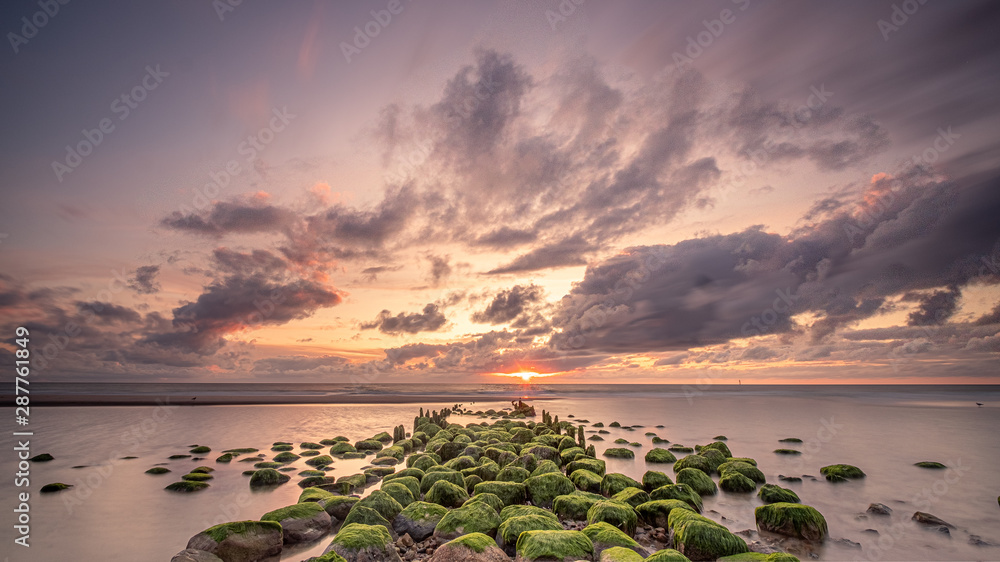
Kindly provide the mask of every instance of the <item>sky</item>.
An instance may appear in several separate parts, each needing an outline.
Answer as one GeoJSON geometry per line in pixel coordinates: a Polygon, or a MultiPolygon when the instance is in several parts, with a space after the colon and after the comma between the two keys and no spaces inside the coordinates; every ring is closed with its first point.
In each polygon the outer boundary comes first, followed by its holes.
{"type": "Polygon", "coordinates": [[[0,196],[0,362],[15,362],[17,327],[28,329],[33,380],[72,382],[159,382],[500,383],[526,372],[546,375],[545,383],[786,384],[1000,383],[1000,34],[1000,4],[986,1],[859,1],[804,3],[740,0],[594,3],[571,0],[452,2],[384,0],[361,2],[102,2],[95,6],[55,0],[2,3],[0,196]]]}

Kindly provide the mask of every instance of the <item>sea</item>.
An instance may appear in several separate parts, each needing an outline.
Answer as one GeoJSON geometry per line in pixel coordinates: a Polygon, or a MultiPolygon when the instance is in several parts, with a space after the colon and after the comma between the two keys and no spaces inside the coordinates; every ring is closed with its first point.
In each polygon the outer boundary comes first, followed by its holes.
{"type": "MultiPolygon", "coordinates": [[[[802,560],[1000,560],[1000,386],[925,386],[567,385],[535,383],[503,385],[143,384],[34,384],[28,425],[15,425],[15,407],[2,408],[8,421],[7,453],[0,455],[0,512],[4,513],[1,552],[6,561],[169,561],[195,534],[217,523],[260,518],[261,514],[296,502],[301,489],[293,481],[269,491],[252,491],[243,472],[249,463],[213,461],[224,448],[255,447],[268,454],[273,441],[316,441],[341,435],[355,441],[402,424],[410,431],[420,409],[433,410],[459,405],[472,410],[502,409],[518,399],[588,428],[588,437],[596,434],[595,422],[604,423],[604,441],[594,442],[599,457],[618,437],[637,443],[635,460],[607,459],[607,472],[620,472],[639,480],[646,470],[661,470],[673,477],[672,467],[644,462],[653,435],[683,445],[706,444],[722,434],[734,456],[755,458],[768,481],[793,489],[804,503],[819,509],[829,524],[830,537],[820,545],[790,544],[802,560]],[[199,464],[215,467],[209,489],[191,494],[171,493],[163,488],[199,464]],[[143,405],[45,405],[48,396],[137,398],[143,405]],[[54,461],[30,464],[27,486],[18,486],[17,445],[28,439],[31,454],[50,453],[54,461]],[[859,466],[868,477],[836,484],[823,480],[819,468],[838,462],[859,466]],[[910,521],[915,511],[928,512],[955,526],[946,534],[910,521]],[[258,404],[192,405],[191,396],[263,402],[258,404]],[[187,453],[194,444],[213,448],[204,460],[167,458],[187,453]],[[16,543],[19,520],[27,512],[29,548],[16,543]],[[57,481],[74,487],[51,495],[38,493],[41,486],[57,481]],[[889,517],[865,513],[871,502],[891,507],[889,517]],[[937,471],[914,466],[917,461],[939,461],[949,468],[937,471]],[[154,466],[165,466],[173,472],[156,476],[144,472],[154,466]],[[774,454],[777,448],[798,448],[800,455],[774,454]],[[779,475],[801,477],[800,483],[778,482],[779,475]],[[786,437],[802,439],[798,445],[778,442],[786,437]],[[296,398],[329,403],[294,404],[296,398]],[[631,429],[609,427],[614,421],[631,429]]],[[[762,503],[756,496],[721,492],[704,498],[704,514],[735,532],[755,529],[754,508],[762,503]]],[[[280,560],[297,561],[321,554],[331,540],[329,536],[314,543],[285,549],[280,560]]],[[[367,460],[336,460],[332,477],[361,472],[367,460]]],[[[487,421],[472,415],[451,415],[449,422],[463,424],[487,421]]],[[[304,457],[291,465],[305,470],[304,457]]]]}

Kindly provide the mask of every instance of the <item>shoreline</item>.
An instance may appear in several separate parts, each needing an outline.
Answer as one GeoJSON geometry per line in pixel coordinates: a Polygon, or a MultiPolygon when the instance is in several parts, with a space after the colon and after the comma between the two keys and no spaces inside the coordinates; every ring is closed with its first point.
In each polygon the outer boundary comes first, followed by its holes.
{"type": "MultiPolygon", "coordinates": [[[[481,395],[390,395],[371,394],[359,395],[273,396],[211,396],[188,394],[184,395],[151,396],[121,395],[33,395],[31,405],[46,406],[157,406],[161,405],[184,406],[264,405],[293,405],[410,404],[439,403],[472,405],[478,402],[509,402],[520,399],[546,401],[558,399],[556,396],[546,397],[515,395],[485,397],[481,395]]],[[[13,395],[0,395],[0,403],[13,404],[13,395]]]]}

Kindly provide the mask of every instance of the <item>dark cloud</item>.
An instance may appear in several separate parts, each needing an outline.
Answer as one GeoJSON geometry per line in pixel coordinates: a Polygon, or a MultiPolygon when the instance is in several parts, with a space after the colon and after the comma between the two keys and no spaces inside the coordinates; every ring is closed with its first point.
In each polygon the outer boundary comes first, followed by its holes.
{"type": "Polygon", "coordinates": [[[506,249],[530,243],[537,239],[537,233],[527,230],[511,228],[507,226],[503,226],[484,234],[475,239],[475,244],[494,249],[506,249]]]}
{"type": "Polygon", "coordinates": [[[518,257],[509,263],[489,271],[488,274],[505,274],[587,264],[585,256],[598,248],[580,236],[574,236],[548,245],[542,246],[518,257]]]}
{"type": "Polygon", "coordinates": [[[533,284],[524,286],[518,285],[502,291],[494,297],[484,310],[472,314],[472,320],[479,323],[494,324],[499,324],[511,322],[520,316],[542,300],[544,295],[543,289],[539,286],[533,284]]]}
{"type": "Polygon", "coordinates": [[[451,256],[446,256],[428,255],[428,259],[431,263],[431,267],[429,279],[433,286],[437,286],[446,281],[452,272],[452,268],[449,262],[451,256]]]}
{"type": "Polygon", "coordinates": [[[370,283],[376,281],[379,275],[400,270],[403,267],[398,265],[396,266],[375,266],[366,268],[362,270],[362,279],[370,283]]]}
{"type": "Polygon", "coordinates": [[[159,266],[154,265],[138,267],[134,274],[127,282],[128,286],[138,294],[155,294],[160,290],[160,286],[156,281],[156,277],[160,270],[159,266]]]}
{"type": "Polygon", "coordinates": [[[287,209],[264,203],[252,201],[242,201],[230,202],[220,201],[213,204],[209,212],[200,214],[175,212],[161,221],[161,225],[173,229],[196,234],[218,237],[233,233],[248,234],[253,233],[278,232],[290,227],[297,219],[296,214],[287,209]]]}
{"type": "Polygon", "coordinates": [[[948,320],[956,311],[961,293],[956,286],[943,291],[937,291],[922,298],[917,310],[910,313],[908,317],[908,324],[912,326],[922,326],[940,324],[948,320]]]}
{"type": "Polygon", "coordinates": [[[133,309],[105,302],[92,301],[90,302],[78,302],[77,307],[80,313],[96,316],[99,322],[106,323],[129,323],[140,322],[142,318],[140,314],[133,309]]]}
{"type": "Polygon", "coordinates": [[[381,311],[374,321],[359,324],[361,329],[377,329],[385,334],[396,335],[405,333],[412,334],[429,331],[437,331],[447,323],[447,319],[437,304],[431,303],[425,306],[421,313],[399,313],[394,316],[387,310],[381,311]]]}
{"type": "Polygon", "coordinates": [[[976,320],[975,324],[979,325],[983,325],[1000,324],[1000,303],[998,303],[991,311],[983,315],[976,320]]]}

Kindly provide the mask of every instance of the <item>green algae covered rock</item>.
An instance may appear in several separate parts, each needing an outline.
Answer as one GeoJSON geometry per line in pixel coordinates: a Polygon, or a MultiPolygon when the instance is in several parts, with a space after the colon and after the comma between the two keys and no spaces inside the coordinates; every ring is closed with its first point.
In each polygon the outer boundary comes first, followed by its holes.
{"type": "Polygon", "coordinates": [[[701,454],[708,450],[716,450],[722,453],[724,458],[728,458],[733,456],[731,452],[726,443],[720,441],[716,441],[704,446],[696,447],[696,450],[701,454]]]}
{"type": "Polygon", "coordinates": [[[339,521],[345,520],[350,512],[360,499],[358,496],[343,496],[335,495],[332,497],[323,499],[319,502],[331,516],[339,521]]]}
{"type": "Polygon", "coordinates": [[[452,484],[456,486],[464,488],[465,483],[464,476],[459,472],[448,469],[441,470],[426,473],[422,479],[420,489],[421,493],[427,494],[434,484],[440,481],[444,481],[452,484]]]}
{"type": "Polygon", "coordinates": [[[703,448],[699,454],[707,460],[712,470],[706,474],[717,471],[718,467],[728,461],[728,458],[721,452],[715,449],[705,449],[703,448]]]}
{"type": "Polygon", "coordinates": [[[214,478],[211,474],[199,473],[189,473],[181,476],[182,480],[198,482],[210,480],[214,478]]]}
{"type": "Polygon", "coordinates": [[[694,491],[700,495],[714,495],[717,491],[717,486],[710,476],[701,470],[693,468],[685,468],[676,473],[676,482],[679,484],[684,484],[691,487],[694,491]]]}
{"type": "Polygon", "coordinates": [[[193,448],[188,451],[193,454],[205,454],[211,452],[211,448],[207,446],[197,446],[193,448]]]}
{"type": "Polygon", "coordinates": [[[495,536],[501,522],[499,515],[490,506],[483,503],[476,503],[451,510],[441,518],[434,530],[434,536],[440,539],[452,539],[465,534],[476,532],[491,536],[495,536]]]}
{"type": "Polygon", "coordinates": [[[502,500],[505,506],[525,503],[527,493],[524,484],[515,482],[501,482],[484,482],[477,484],[474,488],[474,495],[485,493],[494,494],[502,500]]]}
{"type": "Polygon", "coordinates": [[[653,448],[646,453],[644,458],[647,463],[659,463],[663,464],[668,463],[675,463],[677,460],[673,453],[666,449],[660,448],[653,448]]]}
{"type": "Polygon", "coordinates": [[[376,490],[371,492],[368,496],[361,499],[356,505],[370,508],[378,512],[382,517],[388,521],[392,521],[402,510],[403,506],[384,490],[376,490]]]}
{"type": "Polygon", "coordinates": [[[515,482],[522,483],[531,476],[531,473],[527,470],[521,467],[512,465],[508,465],[499,471],[495,478],[496,481],[507,482],[515,482]]]}
{"type": "Polygon", "coordinates": [[[721,557],[749,552],[749,548],[744,540],[721,525],[693,520],[676,526],[672,531],[673,541],[676,549],[691,560],[715,560],[721,557]]]}
{"type": "Polygon", "coordinates": [[[379,525],[369,525],[357,523],[351,523],[343,526],[334,538],[326,552],[335,552],[346,560],[361,561],[399,562],[401,560],[394,546],[392,537],[388,530],[379,525]]]}
{"type": "Polygon", "coordinates": [[[599,561],[602,562],[643,562],[644,558],[639,554],[633,550],[623,547],[615,546],[601,551],[599,561]]]}
{"type": "Polygon", "coordinates": [[[562,472],[558,465],[554,462],[550,460],[542,460],[537,466],[534,471],[530,472],[532,477],[537,476],[548,473],[561,473],[562,472]]]}
{"type": "Polygon", "coordinates": [[[715,465],[707,458],[699,454],[692,454],[682,458],[674,463],[673,470],[676,473],[685,468],[695,468],[701,470],[707,474],[714,472],[717,465],[715,465]]]}
{"type": "Polygon", "coordinates": [[[411,467],[396,472],[390,475],[388,475],[384,478],[384,482],[389,482],[404,478],[414,478],[417,482],[418,485],[425,475],[424,471],[420,469],[411,467]]]}
{"type": "Polygon", "coordinates": [[[730,471],[723,474],[719,482],[719,487],[726,492],[741,493],[748,493],[753,492],[756,488],[756,482],[740,473],[735,471],[730,471]]]}
{"type": "Polygon", "coordinates": [[[259,469],[275,469],[283,467],[285,463],[266,461],[262,462],[254,463],[254,468],[259,469]]]}
{"type": "Polygon", "coordinates": [[[216,458],[216,462],[221,463],[229,463],[237,456],[232,453],[224,453],[216,458]]]}
{"type": "Polygon", "coordinates": [[[641,488],[642,484],[623,474],[617,473],[609,473],[604,476],[601,485],[601,493],[609,497],[614,495],[629,487],[641,488]]]}
{"type": "Polygon", "coordinates": [[[580,531],[554,530],[550,531],[538,530],[521,533],[516,545],[517,560],[525,562],[546,561],[570,562],[578,560],[587,560],[592,559],[594,548],[592,543],[588,537],[580,531]]]}
{"type": "Polygon", "coordinates": [[[650,497],[648,493],[641,489],[636,487],[628,487],[612,496],[611,499],[628,504],[634,508],[643,503],[650,501],[650,497]]]}
{"type": "Polygon", "coordinates": [[[762,484],[766,482],[765,476],[761,470],[755,466],[741,461],[729,461],[719,466],[718,471],[720,475],[724,476],[728,473],[738,473],[748,478],[756,483],[762,484]]]}
{"type": "Polygon", "coordinates": [[[621,530],[630,536],[634,535],[638,519],[638,515],[633,507],[625,503],[612,500],[597,501],[587,512],[587,520],[588,524],[600,522],[605,522],[621,530]]]}
{"type": "Polygon", "coordinates": [[[647,471],[643,474],[642,481],[642,486],[645,491],[650,492],[655,489],[666,485],[670,485],[674,483],[669,476],[662,472],[656,471],[647,471]]]}
{"type": "Polygon", "coordinates": [[[606,463],[602,460],[590,457],[579,457],[566,465],[566,474],[571,476],[576,470],[583,469],[588,470],[602,477],[606,474],[606,463]]]}
{"type": "Polygon", "coordinates": [[[189,493],[203,490],[209,487],[209,484],[205,482],[183,480],[171,484],[165,487],[165,490],[176,492],[189,493]]]}
{"type": "Polygon", "coordinates": [[[261,517],[260,521],[273,521],[281,524],[284,544],[292,544],[316,540],[329,532],[332,526],[332,521],[330,516],[319,503],[312,502],[299,503],[266,513],[261,517]]]}
{"type": "Polygon", "coordinates": [[[338,497],[334,494],[326,490],[316,487],[307,487],[299,494],[298,503],[313,502],[320,502],[331,498],[338,497]]]}
{"type": "Polygon", "coordinates": [[[469,495],[464,486],[464,480],[462,487],[445,480],[438,480],[430,488],[425,495],[425,501],[446,507],[453,508],[460,507],[469,499],[469,495]]]}
{"type": "Polygon", "coordinates": [[[799,498],[795,492],[786,488],[771,484],[763,484],[757,494],[765,504],[778,503],[801,503],[799,498]]]}
{"type": "Polygon", "coordinates": [[[387,484],[383,483],[381,490],[390,496],[402,507],[406,507],[415,500],[412,490],[405,485],[399,482],[390,482],[387,484]]]}
{"type": "Polygon", "coordinates": [[[259,487],[283,484],[290,480],[290,476],[277,471],[273,468],[262,468],[254,472],[250,479],[250,487],[259,487]]]}
{"type": "Polygon", "coordinates": [[[289,463],[294,461],[300,458],[300,456],[294,453],[287,451],[277,454],[273,459],[274,462],[285,463],[289,463]]]}
{"type": "Polygon", "coordinates": [[[366,439],[354,443],[354,446],[357,451],[380,451],[383,447],[383,443],[377,440],[373,439],[366,439]]]}
{"type": "Polygon", "coordinates": [[[863,478],[866,476],[864,472],[856,466],[844,464],[836,464],[822,467],[819,472],[828,480],[834,482],[840,482],[848,479],[863,478]]]}
{"type": "Polygon", "coordinates": [[[674,499],[684,501],[693,508],[696,512],[701,513],[703,504],[700,495],[690,487],[684,484],[674,484],[660,487],[650,493],[651,500],[665,500],[674,499]]]}
{"type": "Polygon", "coordinates": [[[439,505],[420,501],[416,501],[404,508],[392,521],[393,529],[401,536],[408,533],[416,541],[423,541],[432,535],[435,528],[444,516],[449,513],[447,509],[439,505]]]}
{"type": "Polygon", "coordinates": [[[678,499],[666,499],[664,500],[652,500],[635,507],[636,511],[642,521],[654,527],[661,527],[666,528],[670,512],[675,509],[681,509],[695,512],[694,508],[686,502],[678,499]]]}
{"type": "Polygon", "coordinates": [[[690,559],[685,556],[678,551],[673,549],[664,549],[656,552],[649,556],[646,560],[646,562],[690,562],[690,559]]]}
{"type": "Polygon", "coordinates": [[[164,467],[153,467],[144,472],[147,474],[157,475],[169,473],[172,471],[164,467]]]}
{"type": "Polygon", "coordinates": [[[357,452],[357,449],[351,444],[345,441],[339,441],[330,448],[329,453],[332,455],[338,455],[346,453],[352,453],[357,452]]]}
{"type": "Polygon", "coordinates": [[[555,497],[572,493],[576,489],[572,481],[560,472],[551,472],[528,478],[524,482],[525,487],[528,499],[535,505],[543,507],[551,507],[553,501],[555,497]]]}
{"type": "Polygon", "coordinates": [[[602,477],[589,470],[583,469],[578,469],[571,474],[570,479],[577,488],[584,491],[598,493],[601,491],[602,477]]]}
{"type": "Polygon", "coordinates": [[[624,547],[638,552],[643,549],[635,540],[618,528],[606,522],[603,521],[590,524],[581,531],[590,538],[595,550],[595,554],[599,554],[606,549],[614,547],[624,547]]]}
{"type": "Polygon", "coordinates": [[[355,504],[350,510],[343,521],[344,527],[353,523],[384,527],[389,534],[395,538],[393,529],[390,522],[379,514],[376,510],[363,506],[355,504]]]}
{"type": "Polygon", "coordinates": [[[310,466],[321,467],[331,464],[335,461],[331,456],[327,455],[318,455],[320,456],[315,456],[305,461],[305,464],[310,466]]]}
{"type": "Polygon", "coordinates": [[[561,519],[581,521],[586,520],[589,509],[597,502],[605,500],[604,496],[583,491],[576,491],[571,494],[560,496],[554,499],[552,511],[561,519]]]}
{"type": "Polygon", "coordinates": [[[727,462],[743,462],[751,465],[755,467],[759,465],[756,460],[751,458],[741,457],[732,457],[728,459],[727,458],[727,462]]]}
{"type": "Polygon", "coordinates": [[[473,503],[483,503],[489,506],[499,513],[501,512],[504,507],[503,501],[497,496],[491,493],[481,493],[473,496],[462,505],[464,506],[473,503]]]}
{"type": "Polygon", "coordinates": [[[519,537],[522,532],[540,530],[563,530],[562,524],[554,516],[535,513],[526,513],[506,518],[500,525],[497,534],[497,543],[509,553],[512,553],[519,537]]]}
{"type": "Polygon", "coordinates": [[[500,517],[502,522],[513,517],[518,517],[528,515],[536,515],[550,518],[555,521],[558,521],[558,517],[550,511],[542,508],[530,505],[512,505],[503,508],[500,512],[500,517]]]}
{"type": "Polygon", "coordinates": [[[945,469],[948,467],[940,462],[928,461],[922,461],[920,462],[914,463],[914,467],[915,466],[923,468],[936,469],[945,469]]]}
{"type": "Polygon", "coordinates": [[[775,454],[786,455],[797,455],[801,454],[801,451],[790,449],[780,448],[773,451],[775,454]]]}
{"type": "Polygon", "coordinates": [[[614,458],[620,458],[631,459],[635,457],[634,453],[631,449],[623,448],[608,448],[603,453],[604,456],[614,458]]]}
{"type": "Polygon", "coordinates": [[[282,547],[282,529],[280,524],[270,521],[239,521],[213,526],[192,537],[188,542],[186,548],[208,552],[226,561],[261,560],[280,554],[282,547]]]}
{"type": "Polygon", "coordinates": [[[509,562],[510,558],[497,545],[493,538],[481,533],[470,533],[452,540],[438,548],[430,559],[433,562],[509,562]]]}
{"type": "Polygon", "coordinates": [[[827,522],[820,512],[813,507],[797,503],[780,502],[756,507],[755,512],[755,517],[758,529],[783,535],[814,541],[822,541],[828,534],[827,522]]]}

